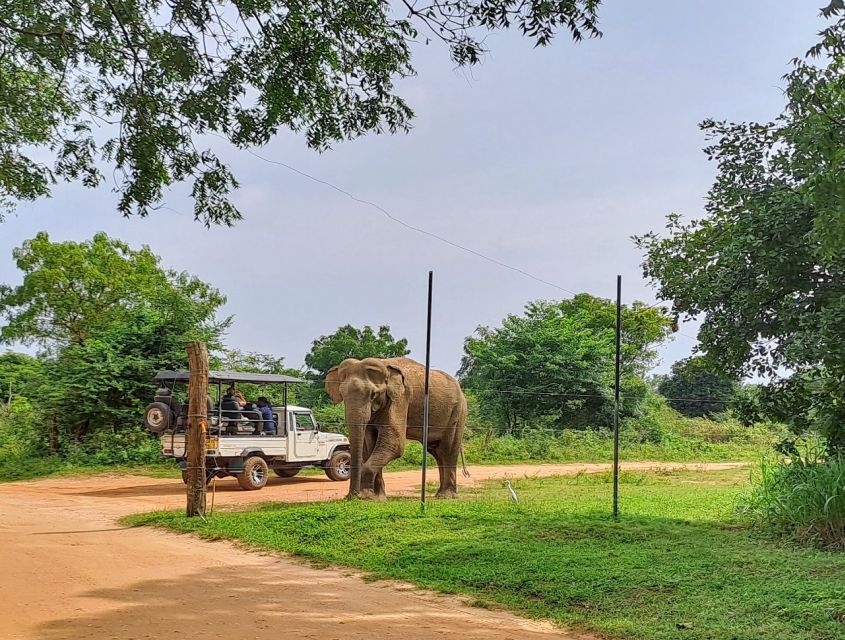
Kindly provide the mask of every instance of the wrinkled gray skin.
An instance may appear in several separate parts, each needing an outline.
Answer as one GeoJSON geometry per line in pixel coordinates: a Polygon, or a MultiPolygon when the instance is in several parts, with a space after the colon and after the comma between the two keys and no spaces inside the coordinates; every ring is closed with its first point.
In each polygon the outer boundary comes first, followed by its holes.
{"type": "MultiPolygon", "coordinates": [[[[351,470],[348,496],[382,500],[386,497],[382,470],[389,462],[402,456],[407,438],[422,442],[423,426],[425,368],[421,363],[405,358],[368,358],[363,360],[348,359],[329,371],[325,383],[325,389],[335,404],[343,401],[351,446],[351,470]]],[[[444,372],[432,370],[430,380],[429,425],[429,451],[437,462],[440,474],[440,487],[436,497],[455,498],[457,492],[456,469],[461,447],[467,411],[466,400],[457,380],[444,372]]]]}

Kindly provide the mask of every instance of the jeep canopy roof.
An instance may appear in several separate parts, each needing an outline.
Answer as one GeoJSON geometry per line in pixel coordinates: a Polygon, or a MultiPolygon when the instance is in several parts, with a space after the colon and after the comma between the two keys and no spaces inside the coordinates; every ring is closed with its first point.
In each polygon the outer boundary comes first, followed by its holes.
{"type": "MultiPolygon", "coordinates": [[[[243,372],[221,371],[209,371],[208,377],[209,383],[240,383],[263,384],[296,383],[306,383],[306,380],[290,376],[278,374],[267,374],[243,372]]],[[[156,374],[154,380],[158,382],[188,381],[190,375],[189,371],[161,371],[156,374]]]]}

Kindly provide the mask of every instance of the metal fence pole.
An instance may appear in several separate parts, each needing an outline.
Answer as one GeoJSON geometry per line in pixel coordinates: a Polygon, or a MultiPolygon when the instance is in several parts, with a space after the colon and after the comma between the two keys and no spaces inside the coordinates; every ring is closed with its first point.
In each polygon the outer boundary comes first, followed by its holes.
{"type": "Polygon", "coordinates": [[[616,320],[615,353],[615,376],[614,401],[613,447],[613,518],[618,520],[619,514],[618,498],[619,472],[619,428],[621,361],[621,298],[622,276],[618,274],[617,279],[616,320]]]}
{"type": "Polygon", "coordinates": [[[426,478],[428,447],[429,421],[430,359],[432,307],[433,271],[429,271],[428,276],[427,323],[426,338],[425,374],[424,397],[423,431],[422,444],[422,478],[420,502],[421,511],[425,512],[426,496],[426,478]]]}

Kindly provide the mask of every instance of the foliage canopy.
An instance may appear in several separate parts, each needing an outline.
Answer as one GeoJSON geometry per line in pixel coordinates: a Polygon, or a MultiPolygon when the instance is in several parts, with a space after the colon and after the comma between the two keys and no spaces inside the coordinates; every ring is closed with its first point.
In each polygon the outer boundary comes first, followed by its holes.
{"type": "Polygon", "coordinates": [[[304,359],[306,365],[317,379],[324,379],[329,370],[348,358],[364,359],[370,357],[382,358],[401,357],[410,353],[407,339],[397,339],[392,336],[389,325],[381,325],[376,332],[369,325],[359,329],[350,325],[344,325],[331,334],[317,338],[313,343],[310,351],[304,359]]]}
{"type": "MultiPolygon", "coordinates": [[[[188,274],[162,269],[159,259],[147,247],[136,250],[101,233],[84,242],[53,242],[42,232],[15,250],[15,260],[24,277],[20,286],[0,286],[0,316],[7,321],[0,331],[0,342],[37,344],[44,350],[41,367],[21,385],[45,420],[54,417],[61,433],[77,441],[101,429],[120,430],[139,423],[140,408],[149,401],[151,380],[156,370],[186,368],[185,342],[196,339],[205,341],[211,349],[218,349],[229,320],[216,320],[216,312],[226,299],[215,289],[188,274]]],[[[15,373],[26,361],[12,367],[14,356],[6,355],[3,370],[15,373]]]]}
{"type": "Polygon", "coordinates": [[[728,408],[738,389],[738,383],[714,372],[712,367],[702,356],[695,356],[677,362],[672,366],[670,374],[662,379],[658,386],[658,392],[666,397],[669,405],[687,417],[701,417],[724,411],[728,408]]]}
{"type": "Polygon", "coordinates": [[[672,301],[676,314],[703,319],[699,334],[700,348],[714,365],[731,377],[758,374],[774,382],[762,395],[772,407],[786,408],[774,417],[789,420],[798,430],[814,425],[827,434],[832,449],[845,449],[845,186],[845,20],[842,2],[836,1],[824,11],[833,20],[820,41],[804,58],[796,59],[785,79],[786,108],[773,123],[732,123],[709,120],[701,125],[712,143],[705,151],[717,164],[717,175],[701,218],[684,223],[677,214],[670,214],[665,237],[652,233],[636,239],[645,252],[644,274],[658,284],[660,298],[672,301]]]}
{"type": "MultiPolygon", "coordinates": [[[[349,325],[344,325],[330,335],[322,336],[313,341],[311,349],[303,359],[308,370],[306,376],[316,383],[322,382],[330,369],[348,358],[362,359],[369,357],[383,358],[400,357],[410,354],[407,338],[395,339],[387,325],[378,326],[377,331],[368,325],[360,329],[349,325]]],[[[298,389],[299,395],[305,402],[314,406],[325,405],[328,401],[328,397],[320,383],[298,389]]]]}
{"type": "Polygon", "coordinates": [[[207,134],[219,135],[241,149],[264,144],[282,128],[303,132],[309,147],[322,150],[336,142],[374,132],[408,130],[413,111],[395,91],[395,79],[412,75],[411,42],[431,36],[446,43],[457,65],[473,65],[482,58],[486,32],[514,27],[538,45],[547,45],[558,30],[577,40],[598,36],[597,11],[600,0],[568,0],[564,2],[523,2],[516,0],[475,0],[389,3],[382,0],[327,0],[319,2],[176,0],[82,0],[70,3],[57,0],[0,0],[0,199],[6,203],[46,195],[55,179],[78,180],[90,188],[103,182],[102,163],[114,166],[121,214],[147,215],[161,203],[165,187],[176,182],[193,180],[194,215],[205,224],[231,223],[241,217],[228,195],[238,182],[227,165],[198,138],[207,134]],[[41,163],[32,149],[49,149],[53,158],[52,167],[41,163]]]}
{"type": "MultiPolygon", "coordinates": [[[[465,387],[476,393],[481,401],[492,408],[498,420],[510,430],[544,418],[551,419],[557,426],[607,426],[612,419],[615,349],[615,305],[609,301],[586,294],[578,294],[568,301],[538,301],[527,304],[523,315],[508,315],[498,328],[480,327],[466,341],[459,375],[465,387]]],[[[671,321],[658,309],[647,309],[639,302],[622,310],[623,346],[623,411],[628,415],[635,411],[647,390],[641,378],[655,357],[655,346],[669,336],[671,321]]]]}

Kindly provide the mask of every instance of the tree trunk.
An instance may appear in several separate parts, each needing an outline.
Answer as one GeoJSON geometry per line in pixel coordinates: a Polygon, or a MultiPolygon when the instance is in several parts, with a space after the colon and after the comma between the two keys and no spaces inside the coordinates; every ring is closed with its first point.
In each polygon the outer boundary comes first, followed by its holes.
{"type": "Polygon", "coordinates": [[[189,397],[188,425],[186,433],[187,483],[187,500],[186,513],[188,517],[205,515],[206,505],[206,481],[205,460],[207,425],[208,368],[209,369],[207,346],[201,342],[192,342],[185,345],[188,356],[190,376],[188,393],[189,397]]]}
{"type": "Polygon", "coordinates": [[[49,450],[52,455],[58,453],[59,445],[59,438],[57,420],[57,415],[52,415],[50,420],[49,443],[49,450]]]}

